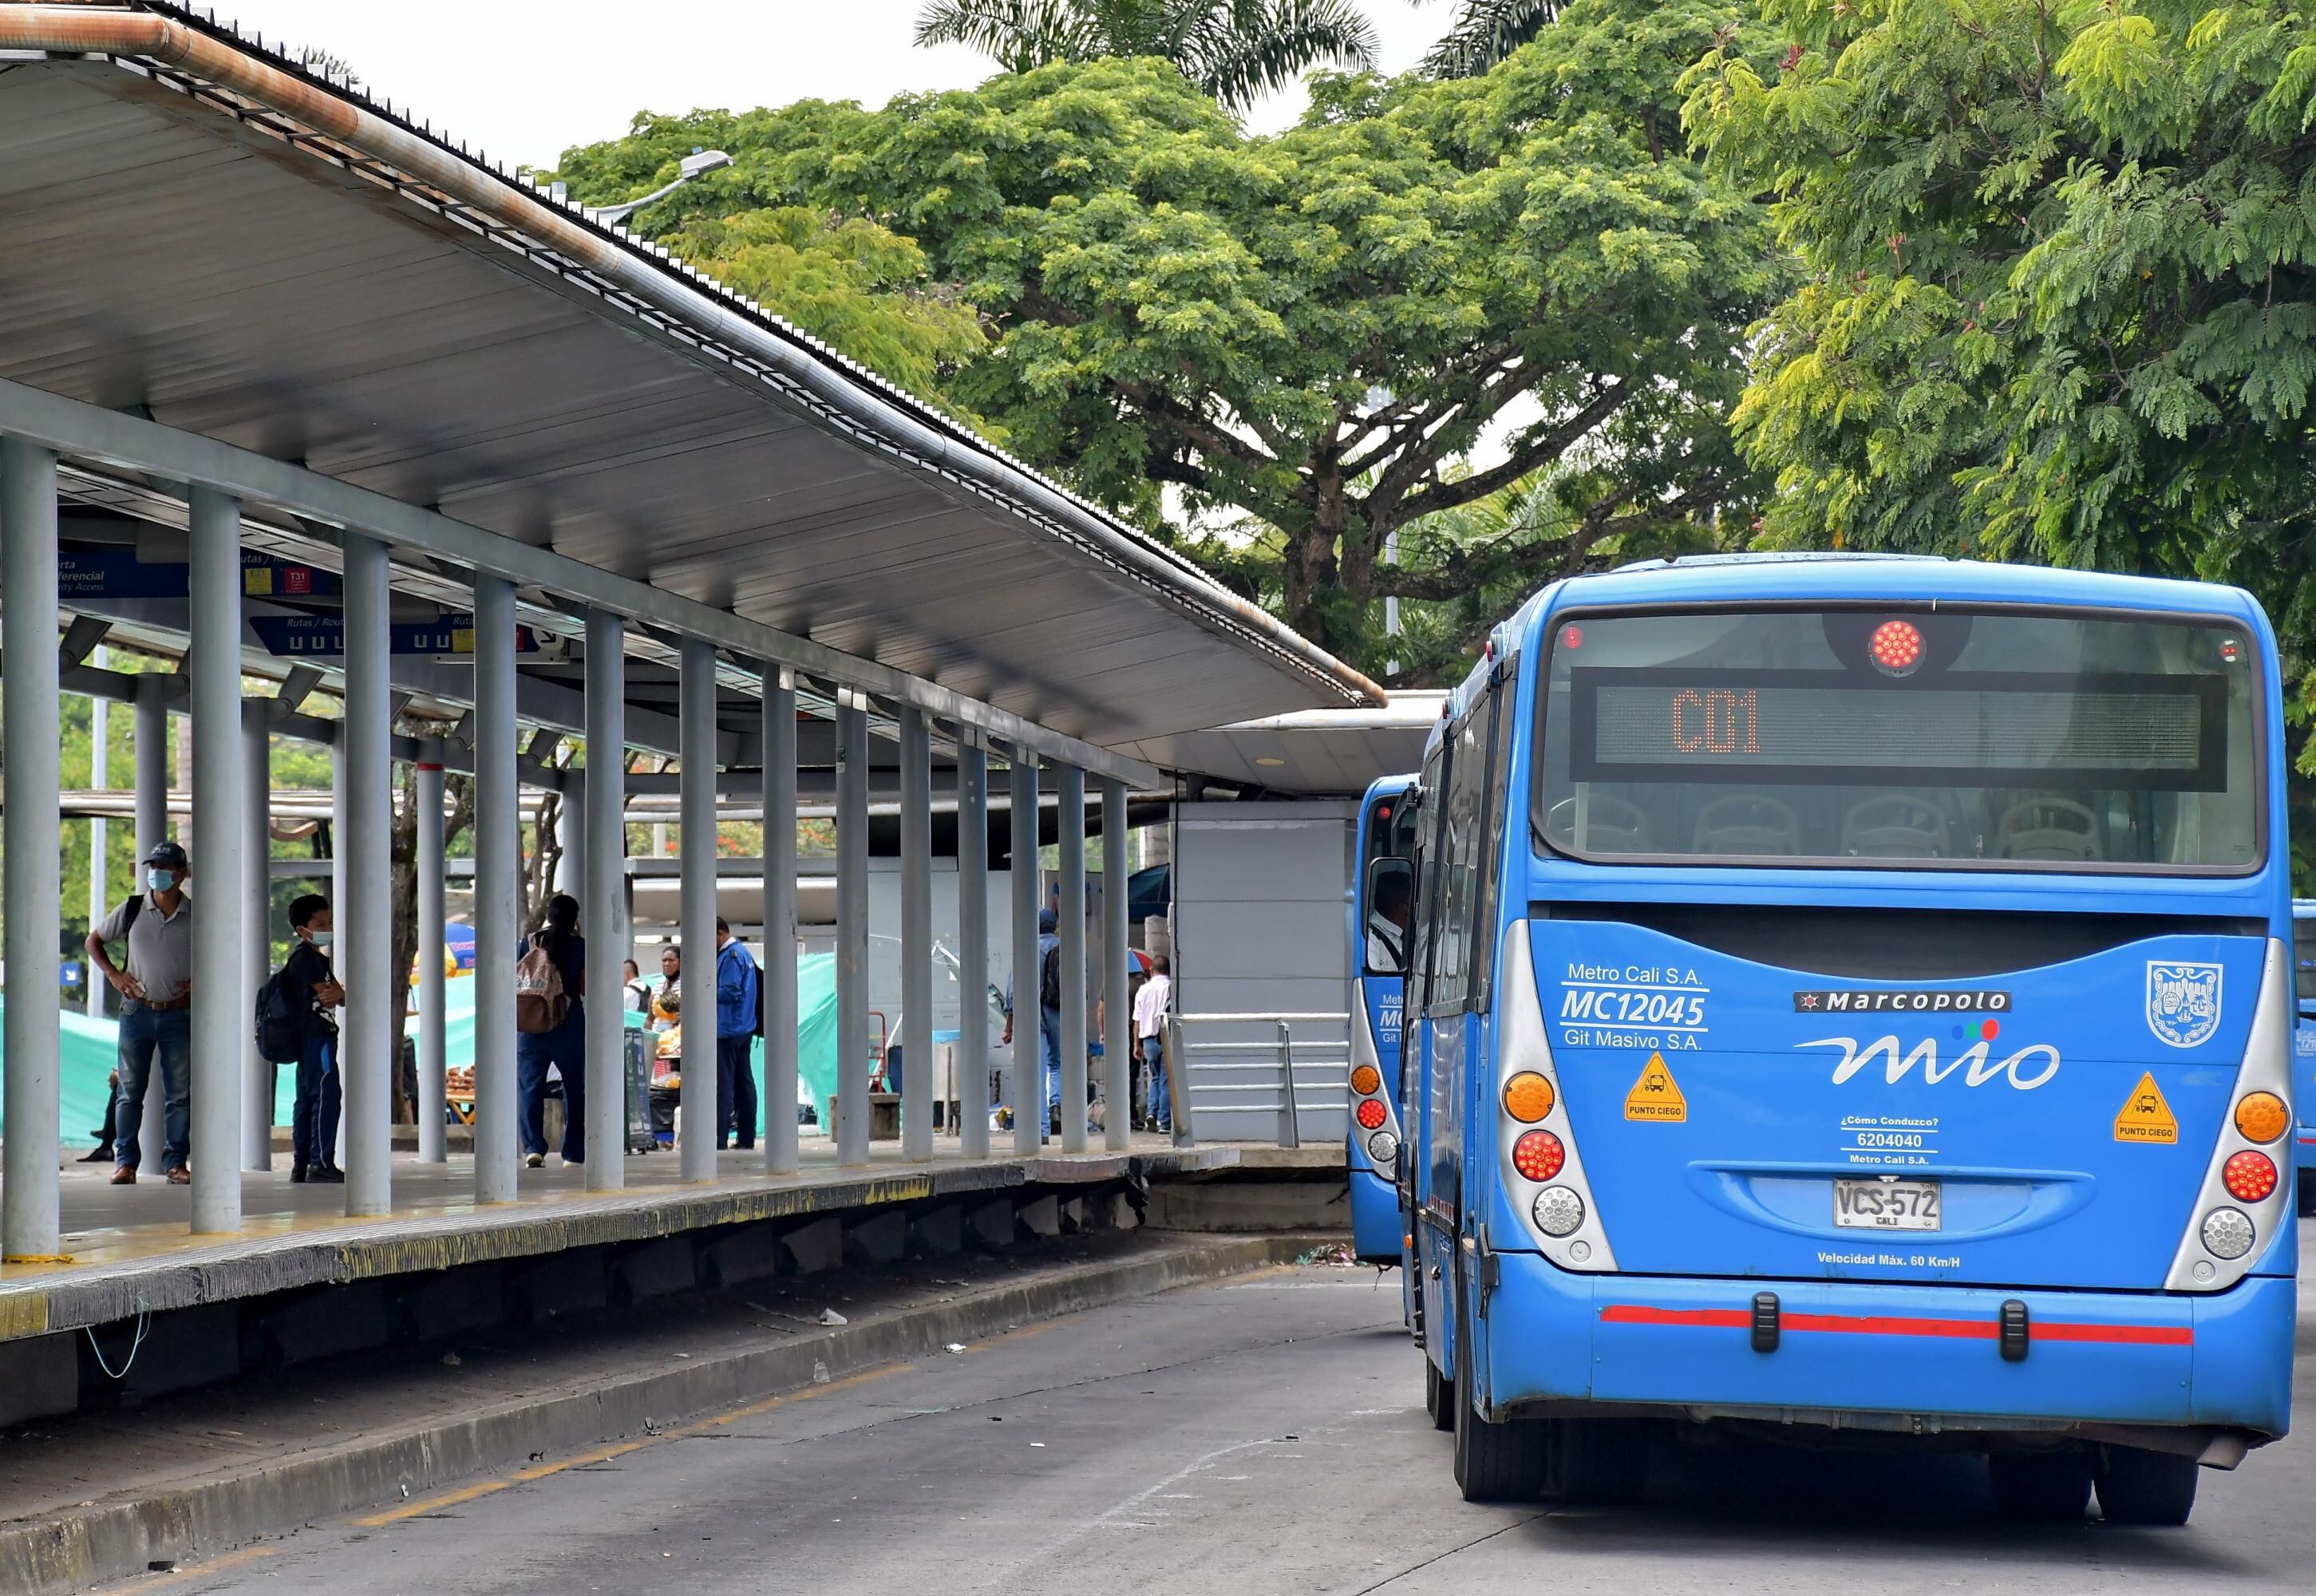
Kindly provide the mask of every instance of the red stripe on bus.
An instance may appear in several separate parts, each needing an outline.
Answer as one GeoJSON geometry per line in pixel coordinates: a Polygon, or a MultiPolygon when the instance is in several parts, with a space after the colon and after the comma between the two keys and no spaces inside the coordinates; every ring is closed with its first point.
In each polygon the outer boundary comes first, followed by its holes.
{"type": "MultiPolygon", "coordinates": [[[[1839,1333],[1996,1340],[2000,1332],[1997,1321],[1887,1315],[1846,1315],[1786,1312],[1780,1315],[1781,1329],[1839,1333]]],[[[2040,1322],[2030,1325],[2030,1339],[2060,1342],[2169,1345],[2192,1345],[2192,1327],[2040,1322]]],[[[1638,1305],[1611,1305],[1601,1308],[1602,1323],[1723,1328],[1750,1328],[1753,1319],[1749,1309],[1673,1309],[1638,1305]]]]}

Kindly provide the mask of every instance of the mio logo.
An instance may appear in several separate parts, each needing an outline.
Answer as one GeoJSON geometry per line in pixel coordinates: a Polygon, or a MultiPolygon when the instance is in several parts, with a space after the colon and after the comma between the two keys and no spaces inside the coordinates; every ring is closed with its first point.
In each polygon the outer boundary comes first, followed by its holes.
{"type": "Polygon", "coordinates": [[[2043,1085],[2054,1076],[2062,1064],[2058,1049],[2046,1044],[2030,1044],[1999,1060],[1991,1058],[1990,1040],[1979,1039],[1948,1060],[1942,1060],[1937,1039],[1926,1039],[1904,1051],[1895,1035],[1887,1035],[1863,1045],[1853,1038],[1831,1038],[1797,1044],[1805,1048],[1838,1048],[1843,1050],[1831,1077],[1835,1084],[1844,1083],[1878,1059],[1884,1062],[1885,1083],[1895,1085],[1919,1065],[1926,1083],[1934,1084],[1964,1069],[1965,1086],[1975,1087],[2001,1075],[2016,1090],[2029,1091],[2043,1085]]]}

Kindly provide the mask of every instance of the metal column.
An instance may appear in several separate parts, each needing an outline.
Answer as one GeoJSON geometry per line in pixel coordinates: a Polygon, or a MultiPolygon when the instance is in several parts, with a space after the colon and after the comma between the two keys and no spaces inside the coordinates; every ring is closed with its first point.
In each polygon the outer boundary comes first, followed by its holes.
{"type": "Polygon", "coordinates": [[[1085,839],[1084,771],[1066,763],[1058,768],[1058,815],[1059,892],[1057,932],[1059,938],[1061,1092],[1058,1110],[1061,1144],[1065,1154],[1087,1151],[1088,1036],[1085,919],[1086,891],[1084,860],[1085,839]]]}
{"type": "Polygon", "coordinates": [[[586,936],[584,1023],[585,1185],[589,1190],[616,1190],[624,1185],[626,1129],[622,946],[616,934],[622,906],[625,781],[624,701],[624,621],[616,614],[592,609],[587,615],[583,682],[587,738],[583,833],[582,925],[586,936]]]}
{"type": "Polygon", "coordinates": [[[1128,996],[1129,949],[1127,938],[1128,897],[1127,789],[1123,781],[1105,778],[1100,780],[1104,865],[1102,961],[1105,1020],[1105,1146],[1111,1151],[1127,1151],[1131,1146],[1134,1030],[1128,996]]]}
{"type": "Polygon", "coordinates": [[[169,836],[168,800],[170,776],[168,743],[170,678],[150,672],[137,678],[134,708],[133,778],[135,785],[135,849],[130,891],[142,890],[144,856],[153,846],[169,836]]]}
{"type": "MultiPolygon", "coordinates": [[[[109,828],[106,818],[95,816],[89,820],[90,851],[88,924],[94,927],[108,916],[114,902],[110,898],[107,863],[109,828]]],[[[101,793],[109,789],[109,729],[111,700],[94,694],[90,700],[92,748],[90,788],[101,793]]],[[[85,973],[85,1012],[92,1019],[103,1018],[105,985],[92,966],[85,973]]],[[[90,664],[101,670],[108,667],[107,651],[101,644],[91,652],[90,664]]]]}
{"type": "Polygon", "coordinates": [[[515,611],[512,586],[503,579],[485,575],[474,580],[476,629],[474,679],[475,861],[474,913],[477,937],[474,1144],[476,1197],[480,1203],[508,1202],[516,1197],[518,1148],[513,976],[520,930],[518,884],[521,857],[515,707],[515,611]]]}
{"type": "Polygon", "coordinates": [[[244,985],[245,914],[263,910],[247,904],[243,891],[247,799],[242,736],[240,508],[237,500],[196,485],[190,491],[189,649],[194,804],[192,855],[194,871],[224,887],[197,905],[198,934],[193,939],[191,1091],[192,1229],[197,1233],[236,1231],[241,1221],[242,1119],[247,1092],[245,1057],[253,1028],[244,985]]]}
{"type": "Polygon", "coordinates": [[[1011,1085],[1008,1097],[1014,1118],[1015,1150],[1018,1155],[1033,1156],[1038,1153],[1046,1129],[1038,922],[1040,905],[1038,855],[1038,768],[1036,756],[1016,746],[1012,753],[1010,777],[1011,871],[1013,1021],[1011,1085]]]}
{"type": "Polygon", "coordinates": [[[851,691],[841,690],[836,715],[837,876],[836,999],[838,1010],[837,1110],[835,1130],[839,1164],[845,1166],[864,1165],[869,1159],[870,1128],[867,973],[868,924],[868,798],[869,753],[866,710],[851,691]]]}
{"type": "Polygon", "coordinates": [[[931,758],[928,731],[922,710],[904,705],[898,716],[900,795],[901,1037],[904,1062],[901,1103],[904,1157],[915,1163],[931,1159],[933,1146],[932,1107],[936,1094],[931,1043],[931,758]]]}
{"type": "MultiPolygon", "coordinates": [[[[347,851],[343,841],[350,830],[347,781],[349,769],[345,723],[341,719],[330,747],[332,804],[329,896],[333,912],[334,932],[333,967],[343,987],[356,964],[357,929],[349,914],[347,851]]],[[[348,1104],[345,1095],[352,1037],[350,1007],[342,1002],[336,1012],[341,1032],[335,1059],[342,1090],[342,1111],[330,1155],[340,1169],[347,1168],[348,1104]]]]}
{"type": "Polygon", "coordinates": [[[684,975],[684,1005],[679,1154],[681,1176],[687,1181],[709,1181],[716,1178],[719,1121],[717,1048],[717,689],[715,648],[706,641],[686,638],[681,647],[680,715],[680,927],[684,975]]]}
{"type": "MultiPolygon", "coordinates": [[[[274,700],[243,699],[240,749],[246,804],[241,894],[245,904],[240,991],[254,994],[271,974],[271,895],[270,862],[271,718],[274,700]]],[[[252,1173],[270,1171],[278,1065],[263,1058],[257,1049],[254,1025],[243,1027],[246,1092],[242,1116],[243,1168],[252,1173]]]]}
{"type": "Polygon", "coordinates": [[[422,745],[415,770],[415,930],[419,1029],[417,1041],[415,1110],[419,1161],[432,1164],[446,1163],[446,1002],[443,806],[445,778],[440,741],[429,738],[422,745]]]}
{"type": "Polygon", "coordinates": [[[982,1158],[989,1155],[988,909],[987,761],[975,734],[961,727],[957,757],[957,895],[958,926],[959,1035],[957,1052],[960,1150],[966,1157],[982,1158]]]}
{"type": "Polygon", "coordinates": [[[0,1251],[8,1262],[52,1260],[60,1253],[58,1194],[60,1011],[55,1002],[60,963],[59,684],[57,466],[54,453],[13,439],[0,437],[0,638],[6,639],[0,664],[0,718],[9,731],[0,824],[0,851],[4,853],[4,960],[18,1001],[6,1004],[1,1095],[7,1133],[0,1142],[0,1251]]]}
{"type": "Polygon", "coordinates": [[[764,1048],[765,1161],[768,1174],[791,1174],[798,1170],[796,896],[797,724],[794,678],[776,666],[766,666],[762,697],[764,924],[762,973],[767,1033],[764,1048]]]}
{"type": "Polygon", "coordinates": [[[389,576],[386,546],[374,538],[350,530],[343,538],[344,622],[343,827],[335,839],[344,899],[333,916],[347,946],[338,965],[348,994],[340,1068],[343,1085],[347,1213],[357,1217],[386,1214],[391,1207],[390,1128],[399,1053],[391,951],[391,834],[393,810],[389,637],[389,576]]]}

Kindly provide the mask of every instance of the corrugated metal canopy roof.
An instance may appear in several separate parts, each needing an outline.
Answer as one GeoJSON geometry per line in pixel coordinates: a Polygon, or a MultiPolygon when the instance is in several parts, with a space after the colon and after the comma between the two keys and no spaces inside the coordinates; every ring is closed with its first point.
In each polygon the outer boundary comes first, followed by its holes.
{"type": "Polygon", "coordinates": [[[1311,797],[1361,794],[1377,777],[1414,771],[1421,766],[1427,737],[1439,719],[1445,693],[1436,690],[1394,691],[1385,708],[1296,712],[1216,727],[1135,740],[1118,751],[1164,769],[1201,773],[1247,789],[1311,797]]]}
{"type": "Polygon", "coordinates": [[[1367,702],[1372,685],[1170,555],[761,311],[341,89],[331,89],[172,6],[0,5],[0,45],[116,47],[129,22],[160,42],[112,58],[0,58],[0,377],[247,448],[898,669],[1088,741],[1106,745],[1295,709],[1367,702]],[[103,22],[96,41],[60,27],[103,22]]]}

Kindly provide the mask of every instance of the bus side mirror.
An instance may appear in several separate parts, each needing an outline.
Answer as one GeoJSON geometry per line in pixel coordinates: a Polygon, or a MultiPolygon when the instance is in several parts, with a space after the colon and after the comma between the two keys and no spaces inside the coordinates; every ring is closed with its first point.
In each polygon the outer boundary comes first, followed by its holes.
{"type": "Polygon", "coordinates": [[[1372,975],[1403,975],[1406,969],[1408,942],[1412,926],[1414,895],[1414,867],[1407,859],[1388,857],[1374,859],[1369,864],[1363,897],[1366,907],[1364,932],[1366,971],[1372,975]]]}

